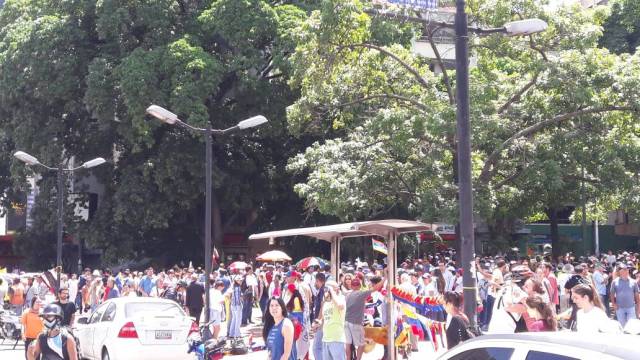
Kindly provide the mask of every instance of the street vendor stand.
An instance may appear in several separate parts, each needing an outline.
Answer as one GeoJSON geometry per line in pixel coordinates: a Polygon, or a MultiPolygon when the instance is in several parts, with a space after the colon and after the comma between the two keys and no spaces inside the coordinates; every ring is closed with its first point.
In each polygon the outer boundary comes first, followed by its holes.
{"type": "MultiPolygon", "coordinates": [[[[331,255],[332,275],[338,280],[340,265],[340,244],[343,239],[353,237],[364,237],[377,236],[387,239],[387,292],[389,299],[387,306],[387,345],[390,350],[395,348],[394,344],[393,317],[394,300],[390,293],[395,283],[397,248],[396,244],[398,235],[405,233],[430,231],[431,225],[415,221],[391,219],[372,221],[347,223],[324,226],[302,228],[274,231],[251,235],[248,240],[260,240],[269,239],[270,245],[277,238],[285,237],[304,236],[326,241],[331,244],[331,255]]],[[[389,351],[389,360],[396,360],[396,351],[389,351]]]]}

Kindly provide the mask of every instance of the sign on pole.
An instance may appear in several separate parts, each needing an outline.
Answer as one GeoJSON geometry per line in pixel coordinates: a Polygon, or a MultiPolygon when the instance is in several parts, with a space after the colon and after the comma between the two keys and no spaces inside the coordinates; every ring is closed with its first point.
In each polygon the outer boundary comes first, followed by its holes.
{"type": "Polygon", "coordinates": [[[438,0],[378,0],[377,3],[384,4],[398,5],[399,6],[420,9],[436,9],[438,5],[438,0]]]}

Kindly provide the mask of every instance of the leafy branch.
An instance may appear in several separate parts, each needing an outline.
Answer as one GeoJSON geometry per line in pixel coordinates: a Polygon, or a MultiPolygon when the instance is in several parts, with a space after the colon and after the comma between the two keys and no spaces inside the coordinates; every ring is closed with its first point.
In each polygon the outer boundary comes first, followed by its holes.
{"type": "Polygon", "coordinates": [[[560,123],[574,118],[579,116],[591,114],[605,113],[615,111],[626,111],[639,112],[640,109],[636,107],[624,106],[607,106],[607,107],[583,109],[556,116],[550,119],[539,122],[517,132],[502,143],[493,151],[485,161],[482,171],[479,177],[480,181],[487,182],[493,177],[494,173],[492,169],[496,167],[500,159],[502,151],[510,144],[519,138],[528,137],[549,126],[556,125],[560,123]]]}

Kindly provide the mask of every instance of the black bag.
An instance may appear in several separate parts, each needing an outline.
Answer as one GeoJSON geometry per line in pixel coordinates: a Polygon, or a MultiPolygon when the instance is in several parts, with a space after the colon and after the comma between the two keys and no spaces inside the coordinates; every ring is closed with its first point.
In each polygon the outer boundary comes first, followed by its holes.
{"type": "Polygon", "coordinates": [[[243,355],[248,353],[248,349],[246,345],[242,339],[234,339],[233,341],[232,339],[231,347],[230,351],[231,355],[243,355]]]}

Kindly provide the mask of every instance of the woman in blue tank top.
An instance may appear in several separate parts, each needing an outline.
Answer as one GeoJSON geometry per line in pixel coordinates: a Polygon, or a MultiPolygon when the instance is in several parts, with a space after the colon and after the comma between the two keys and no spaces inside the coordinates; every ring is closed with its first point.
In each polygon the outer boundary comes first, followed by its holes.
{"type": "Polygon", "coordinates": [[[268,360],[296,360],[296,351],[294,337],[294,327],[292,322],[287,317],[287,311],[284,303],[282,299],[278,297],[271,297],[268,302],[268,307],[264,315],[263,339],[265,339],[266,346],[269,353],[268,360]]]}

